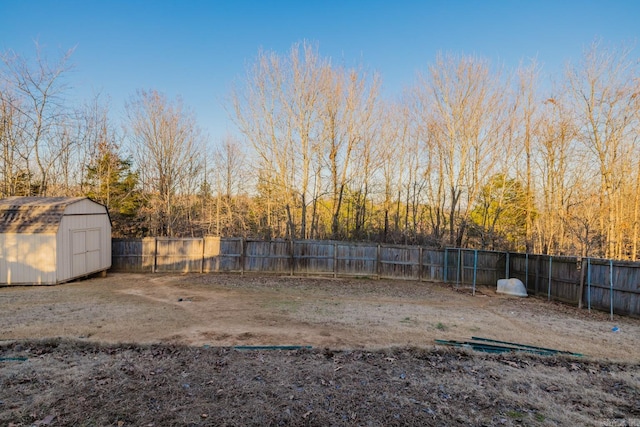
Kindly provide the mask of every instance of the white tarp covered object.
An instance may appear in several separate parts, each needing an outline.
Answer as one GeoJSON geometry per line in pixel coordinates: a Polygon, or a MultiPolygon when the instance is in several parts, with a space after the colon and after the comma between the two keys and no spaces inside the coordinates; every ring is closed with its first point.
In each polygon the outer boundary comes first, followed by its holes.
{"type": "Polygon", "coordinates": [[[499,279],[497,282],[497,293],[499,293],[516,296],[523,297],[527,297],[527,292],[523,282],[516,278],[511,278],[509,279],[499,279]]]}

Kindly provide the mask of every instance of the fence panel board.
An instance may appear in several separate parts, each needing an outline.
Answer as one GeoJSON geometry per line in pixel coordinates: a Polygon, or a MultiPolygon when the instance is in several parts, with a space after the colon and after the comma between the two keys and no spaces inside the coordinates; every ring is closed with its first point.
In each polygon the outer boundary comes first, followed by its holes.
{"type": "Polygon", "coordinates": [[[262,272],[288,274],[292,272],[291,242],[287,241],[247,241],[246,244],[244,258],[244,271],[249,272],[262,272]]]}
{"type": "MultiPolygon", "coordinates": [[[[142,239],[112,239],[112,265],[110,269],[118,271],[141,272],[152,272],[153,252],[145,260],[143,248],[145,241],[142,239]]],[[[156,240],[152,239],[154,245],[156,240]]]]}
{"type": "Polygon", "coordinates": [[[421,268],[422,270],[421,274],[422,280],[432,282],[444,282],[444,250],[423,249],[422,253],[421,268]]]}
{"type": "Polygon", "coordinates": [[[474,280],[474,268],[475,274],[476,285],[480,285],[495,286],[498,279],[504,277],[504,262],[505,254],[500,252],[486,251],[477,250],[477,260],[475,250],[461,249],[447,249],[445,254],[446,256],[446,282],[458,284],[473,284],[474,280]]]}
{"type": "Polygon", "coordinates": [[[592,308],[608,311],[610,310],[610,282],[609,263],[603,260],[591,260],[590,265],[590,279],[588,284],[586,285],[590,294],[590,304],[592,308]]]}
{"type": "Polygon", "coordinates": [[[392,246],[381,246],[379,254],[379,276],[382,278],[412,280],[418,280],[420,277],[420,248],[406,246],[402,247],[392,246]]]}
{"type": "Polygon", "coordinates": [[[294,252],[293,256],[294,264],[294,272],[301,274],[334,274],[335,243],[330,241],[315,241],[305,240],[303,241],[295,241],[293,246],[294,252]]]}
{"type": "Polygon", "coordinates": [[[203,272],[242,272],[242,266],[243,238],[223,238],[208,236],[204,238],[205,244],[203,257],[203,272]]]}
{"type": "MultiPolygon", "coordinates": [[[[505,253],[489,251],[478,251],[476,279],[476,285],[487,285],[495,288],[497,285],[497,280],[505,276],[504,263],[506,258],[505,253]]],[[[467,257],[470,270],[467,274],[471,276],[467,283],[472,283],[473,279],[474,251],[467,251],[466,255],[467,257]]]]}
{"type": "Polygon", "coordinates": [[[339,243],[336,246],[336,274],[348,276],[369,276],[367,277],[377,276],[377,255],[378,245],[339,243]]]}
{"type": "Polygon", "coordinates": [[[144,270],[148,270],[154,272],[156,271],[156,250],[157,240],[154,238],[142,238],[142,265],[144,270]]]}
{"type": "Polygon", "coordinates": [[[185,239],[164,238],[156,240],[156,272],[200,272],[202,267],[203,239],[196,238],[192,239],[185,239]]]}
{"type": "MultiPolygon", "coordinates": [[[[613,310],[614,314],[622,314],[640,316],[640,269],[636,263],[613,262],[613,310]]],[[[584,297],[587,305],[600,310],[607,311],[611,311],[611,264],[605,260],[590,260],[590,284],[588,276],[585,283],[584,297]]]]}
{"type": "Polygon", "coordinates": [[[576,257],[553,257],[552,270],[552,291],[551,295],[553,299],[571,304],[578,305],[579,300],[580,272],[579,266],[580,262],[576,257]]]}
{"type": "Polygon", "coordinates": [[[452,283],[459,284],[461,281],[462,251],[457,249],[456,249],[445,249],[444,252],[443,264],[444,266],[444,272],[443,281],[447,283],[452,283]]]}
{"type": "Polygon", "coordinates": [[[580,260],[575,257],[565,257],[559,256],[553,257],[538,255],[510,254],[510,276],[520,279],[527,287],[527,292],[532,295],[546,295],[549,299],[577,305],[580,297],[580,260]]]}
{"type": "Polygon", "coordinates": [[[535,264],[537,259],[535,255],[528,255],[524,254],[510,253],[510,257],[509,274],[510,278],[516,278],[522,281],[529,295],[535,295],[535,264]]]}
{"type": "Polygon", "coordinates": [[[640,268],[632,263],[614,262],[614,282],[614,305],[614,313],[631,315],[632,314],[640,315],[640,268]]]}

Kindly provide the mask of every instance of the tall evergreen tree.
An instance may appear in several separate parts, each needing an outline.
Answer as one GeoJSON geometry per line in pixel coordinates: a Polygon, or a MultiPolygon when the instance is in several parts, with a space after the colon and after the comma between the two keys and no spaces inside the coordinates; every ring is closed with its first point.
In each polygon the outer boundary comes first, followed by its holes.
{"type": "Polygon", "coordinates": [[[140,230],[135,221],[143,202],[141,194],[137,188],[138,182],[138,173],[132,169],[132,159],[123,159],[118,152],[117,147],[106,142],[100,142],[98,146],[98,152],[88,167],[85,185],[87,189],[86,195],[94,200],[107,206],[113,223],[114,235],[138,235],[140,230]]]}

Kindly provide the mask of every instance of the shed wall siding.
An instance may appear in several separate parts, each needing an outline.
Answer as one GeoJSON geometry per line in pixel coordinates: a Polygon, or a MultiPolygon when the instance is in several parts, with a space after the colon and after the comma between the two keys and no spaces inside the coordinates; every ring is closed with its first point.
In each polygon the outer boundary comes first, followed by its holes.
{"type": "Polygon", "coordinates": [[[66,248],[59,251],[57,256],[58,270],[58,281],[63,281],[108,269],[111,265],[111,225],[103,207],[87,200],[88,203],[101,209],[103,214],[82,215],[78,213],[67,215],[66,210],[58,232],[57,239],[60,248],[66,248]]]}
{"type": "Polygon", "coordinates": [[[0,283],[11,284],[27,283],[32,284],[56,284],[56,234],[26,234],[8,233],[0,235],[0,270],[0,283]]]}
{"type": "Polygon", "coordinates": [[[92,201],[88,199],[84,199],[77,202],[68,205],[65,210],[64,215],[74,215],[95,214],[99,214],[106,215],[105,207],[92,201]]]}
{"type": "Polygon", "coordinates": [[[111,224],[105,207],[86,198],[66,198],[10,197],[0,201],[0,283],[9,284],[55,284],[108,269],[111,265],[111,224]]]}

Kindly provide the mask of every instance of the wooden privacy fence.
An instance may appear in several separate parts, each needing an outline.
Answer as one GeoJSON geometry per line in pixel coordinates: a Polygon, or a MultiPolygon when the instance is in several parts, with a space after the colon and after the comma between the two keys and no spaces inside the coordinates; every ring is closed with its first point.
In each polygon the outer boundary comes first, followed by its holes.
{"type": "Polygon", "coordinates": [[[325,241],[259,241],[230,238],[205,237],[201,238],[177,238],[112,239],[112,271],[135,272],[232,272],[243,273],[247,272],[310,275],[355,276],[415,280],[442,281],[444,277],[443,250],[409,246],[397,246],[325,241]]]}
{"type": "Polygon", "coordinates": [[[476,285],[495,286],[498,279],[512,277],[519,278],[525,285],[529,294],[544,296],[548,299],[619,314],[640,316],[640,263],[595,259],[461,249],[440,249],[382,244],[308,240],[294,241],[263,241],[232,238],[205,237],[201,238],[176,238],[112,239],[112,271],[131,272],[195,272],[272,273],[292,275],[310,275],[347,276],[454,283],[458,285],[472,285],[475,293],[476,285]]]}

